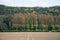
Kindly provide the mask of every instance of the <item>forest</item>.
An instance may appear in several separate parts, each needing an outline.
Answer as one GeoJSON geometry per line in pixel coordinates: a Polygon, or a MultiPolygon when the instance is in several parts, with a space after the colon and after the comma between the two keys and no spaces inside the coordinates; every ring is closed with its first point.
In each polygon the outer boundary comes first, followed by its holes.
{"type": "Polygon", "coordinates": [[[0,32],[60,32],[60,6],[44,7],[14,7],[2,5],[0,5],[0,32]]]}

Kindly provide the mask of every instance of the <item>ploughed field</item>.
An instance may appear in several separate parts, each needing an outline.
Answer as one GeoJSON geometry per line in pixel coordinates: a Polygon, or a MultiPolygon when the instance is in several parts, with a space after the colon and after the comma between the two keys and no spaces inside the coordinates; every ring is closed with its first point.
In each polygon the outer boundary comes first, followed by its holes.
{"type": "Polygon", "coordinates": [[[0,40],[60,40],[60,32],[0,32],[0,40]]]}

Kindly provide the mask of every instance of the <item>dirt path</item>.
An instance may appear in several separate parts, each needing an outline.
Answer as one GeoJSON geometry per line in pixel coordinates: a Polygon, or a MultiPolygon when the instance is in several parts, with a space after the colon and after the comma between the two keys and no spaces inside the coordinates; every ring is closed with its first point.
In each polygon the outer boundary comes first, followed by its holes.
{"type": "Polygon", "coordinates": [[[0,40],[60,40],[60,32],[56,33],[58,32],[0,32],[0,40]]]}

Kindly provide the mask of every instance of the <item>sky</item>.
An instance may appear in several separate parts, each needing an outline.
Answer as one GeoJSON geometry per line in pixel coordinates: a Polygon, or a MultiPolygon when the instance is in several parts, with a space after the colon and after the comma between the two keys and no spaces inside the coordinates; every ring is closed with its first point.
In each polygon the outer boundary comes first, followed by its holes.
{"type": "Polygon", "coordinates": [[[0,0],[0,4],[2,5],[3,4],[4,5],[11,6],[15,6],[22,7],[20,6],[25,7],[35,7],[33,6],[41,7],[45,7],[56,6],[60,6],[60,0],[0,0]]]}

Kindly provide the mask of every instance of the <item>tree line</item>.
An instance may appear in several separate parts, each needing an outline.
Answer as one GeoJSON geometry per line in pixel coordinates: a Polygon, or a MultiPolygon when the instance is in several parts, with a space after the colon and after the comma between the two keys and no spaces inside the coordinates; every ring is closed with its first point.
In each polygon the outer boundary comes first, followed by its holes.
{"type": "Polygon", "coordinates": [[[14,7],[2,5],[0,5],[0,15],[4,15],[13,14],[20,13],[24,14],[31,13],[41,14],[42,13],[49,14],[53,14],[51,15],[56,16],[60,14],[60,6],[56,6],[48,7],[14,7]]]}
{"type": "Polygon", "coordinates": [[[45,32],[43,31],[47,32],[51,31],[55,32],[59,32],[60,30],[60,15],[54,16],[50,14],[43,14],[45,13],[39,14],[31,13],[25,14],[20,13],[12,15],[4,16],[6,15],[2,16],[1,16],[0,20],[2,18],[1,22],[0,23],[1,23],[0,26],[0,31],[5,31],[3,30],[12,31],[41,31],[45,32]]]}
{"type": "Polygon", "coordinates": [[[22,31],[20,32],[25,31],[25,32],[28,31],[33,32],[31,31],[36,32],[34,31],[38,32],[36,31],[43,32],[51,32],[49,31],[54,32],[60,32],[60,6],[46,7],[12,7],[10,6],[0,5],[0,32],[11,31],[22,31]]]}

